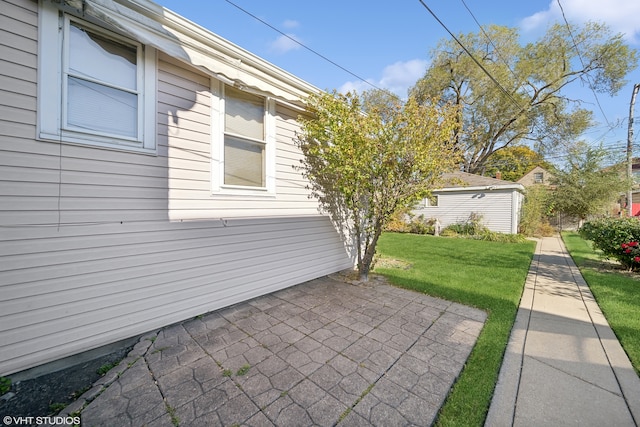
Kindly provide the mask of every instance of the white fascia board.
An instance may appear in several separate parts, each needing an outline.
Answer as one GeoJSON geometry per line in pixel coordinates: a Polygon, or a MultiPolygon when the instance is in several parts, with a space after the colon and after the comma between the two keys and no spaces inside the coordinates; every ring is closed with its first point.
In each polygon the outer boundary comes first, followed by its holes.
{"type": "Polygon", "coordinates": [[[455,192],[472,191],[470,192],[479,191],[488,191],[511,190],[516,190],[522,192],[525,190],[524,186],[520,184],[511,184],[507,185],[500,185],[480,186],[458,187],[449,187],[437,189],[431,191],[435,193],[448,192],[455,192]]]}

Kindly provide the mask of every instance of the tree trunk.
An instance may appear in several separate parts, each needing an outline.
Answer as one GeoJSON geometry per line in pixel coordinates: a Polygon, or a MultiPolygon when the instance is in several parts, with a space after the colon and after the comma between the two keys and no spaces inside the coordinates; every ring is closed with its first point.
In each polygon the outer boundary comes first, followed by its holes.
{"type": "Polygon", "coordinates": [[[376,247],[379,236],[381,235],[382,229],[381,224],[380,226],[376,225],[374,232],[374,236],[369,244],[365,249],[365,252],[361,262],[359,264],[359,280],[364,282],[368,282],[370,268],[376,251],[376,247]]]}

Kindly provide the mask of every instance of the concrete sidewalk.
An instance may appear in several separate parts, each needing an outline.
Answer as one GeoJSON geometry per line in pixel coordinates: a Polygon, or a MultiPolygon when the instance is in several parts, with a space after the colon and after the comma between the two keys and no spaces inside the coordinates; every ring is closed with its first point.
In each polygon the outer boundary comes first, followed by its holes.
{"type": "Polygon", "coordinates": [[[640,421],[640,381],[623,349],[608,324],[580,273],[559,237],[549,237],[539,241],[507,349],[485,426],[637,426],[640,421]]]}

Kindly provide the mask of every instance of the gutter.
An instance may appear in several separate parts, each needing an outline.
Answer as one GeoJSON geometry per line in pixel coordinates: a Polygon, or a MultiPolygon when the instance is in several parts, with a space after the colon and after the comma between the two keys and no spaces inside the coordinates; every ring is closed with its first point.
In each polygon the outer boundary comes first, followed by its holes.
{"type": "Polygon", "coordinates": [[[458,187],[449,187],[438,189],[431,190],[434,192],[451,192],[468,191],[472,192],[477,191],[485,191],[508,190],[516,190],[523,193],[525,189],[523,185],[514,183],[515,184],[501,185],[480,186],[458,187]]]}

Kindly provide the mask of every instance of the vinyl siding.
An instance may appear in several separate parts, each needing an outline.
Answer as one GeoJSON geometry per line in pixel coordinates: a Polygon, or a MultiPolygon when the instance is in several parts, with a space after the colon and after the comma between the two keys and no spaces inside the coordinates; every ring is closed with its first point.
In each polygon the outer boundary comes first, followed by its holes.
{"type": "Polygon", "coordinates": [[[317,214],[317,202],[309,199],[305,180],[292,168],[302,156],[293,143],[297,113],[284,105],[276,105],[276,197],[211,196],[211,98],[209,77],[160,53],[158,57],[157,156],[78,145],[36,141],[37,2],[29,0],[0,1],[0,179],[0,375],[5,375],[142,333],[216,309],[352,266],[337,232],[327,218],[317,214]]]}
{"type": "Polygon", "coordinates": [[[413,213],[417,215],[422,215],[426,218],[437,218],[443,228],[452,224],[466,221],[473,212],[482,215],[482,223],[488,228],[493,231],[505,233],[516,233],[519,214],[519,205],[520,195],[514,190],[496,190],[482,192],[464,191],[433,193],[438,195],[438,206],[416,208],[413,213]]]}

